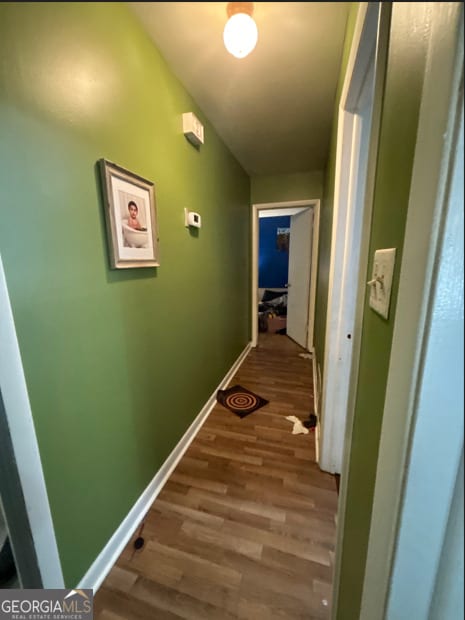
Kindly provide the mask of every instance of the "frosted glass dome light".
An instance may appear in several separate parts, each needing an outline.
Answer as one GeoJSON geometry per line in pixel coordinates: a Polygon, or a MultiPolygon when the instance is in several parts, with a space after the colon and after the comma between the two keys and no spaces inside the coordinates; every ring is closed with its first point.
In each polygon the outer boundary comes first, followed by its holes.
{"type": "Polygon", "coordinates": [[[258,31],[255,23],[251,16],[244,13],[236,13],[230,17],[224,28],[223,37],[225,46],[228,52],[237,58],[244,58],[255,48],[258,37],[258,31]]]}

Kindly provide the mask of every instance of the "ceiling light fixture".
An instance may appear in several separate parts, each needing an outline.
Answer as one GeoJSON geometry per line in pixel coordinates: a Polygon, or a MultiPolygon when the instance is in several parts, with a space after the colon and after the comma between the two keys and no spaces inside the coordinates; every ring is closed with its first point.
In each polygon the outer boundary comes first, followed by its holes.
{"type": "Polygon", "coordinates": [[[252,17],[253,9],[253,2],[229,2],[227,5],[227,14],[229,18],[224,28],[223,37],[225,46],[228,52],[237,58],[244,58],[255,48],[258,37],[258,32],[257,27],[252,17]]]}

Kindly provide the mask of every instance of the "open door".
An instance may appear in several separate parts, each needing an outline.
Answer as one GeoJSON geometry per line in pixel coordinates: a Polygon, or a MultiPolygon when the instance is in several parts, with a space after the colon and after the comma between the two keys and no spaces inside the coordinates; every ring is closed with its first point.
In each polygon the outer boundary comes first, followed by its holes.
{"type": "Polygon", "coordinates": [[[301,346],[307,349],[308,337],[308,324],[310,281],[311,275],[313,210],[309,208],[291,216],[289,257],[288,290],[287,329],[287,335],[301,346]]]}
{"type": "Polygon", "coordinates": [[[288,277],[289,288],[287,325],[289,325],[289,300],[291,304],[291,334],[287,330],[288,335],[305,348],[312,352],[314,345],[313,339],[316,298],[316,280],[318,261],[320,199],[306,199],[296,201],[253,204],[251,210],[251,245],[252,267],[251,290],[251,344],[254,348],[258,342],[258,326],[257,313],[259,300],[258,295],[259,234],[259,213],[265,210],[276,215],[290,215],[292,226],[290,236],[294,235],[294,252],[291,248],[293,244],[291,237],[289,260],[292,272],[288,277]],[[299,293],[306,301],[306,308],[292,316],[295,297],[297,306],[299,293]],[[305,242],[307,250],[305,259],[299,256],[299,247],[305,242]],[[304,291],[299,291],[299,281],[304,281],[304,291]],[[306,325],[302,326],[302,314],[305,318],[306,325]],[[302,216],[298,218],[291,219],[295,216],[302,216]]]}

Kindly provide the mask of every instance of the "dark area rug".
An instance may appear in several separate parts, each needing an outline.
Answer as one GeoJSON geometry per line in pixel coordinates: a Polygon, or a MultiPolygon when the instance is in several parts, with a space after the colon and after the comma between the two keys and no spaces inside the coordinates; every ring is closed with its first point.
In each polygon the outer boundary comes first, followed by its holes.
{"type": "Polygon", "coordinates": [[[224,390],[218,390],[217,395],[217,402],[219,403],[232,412],[242,418],[248,415],[267,404],[270,402],[247,389],[239,385],[237,385],[224,390]]]}

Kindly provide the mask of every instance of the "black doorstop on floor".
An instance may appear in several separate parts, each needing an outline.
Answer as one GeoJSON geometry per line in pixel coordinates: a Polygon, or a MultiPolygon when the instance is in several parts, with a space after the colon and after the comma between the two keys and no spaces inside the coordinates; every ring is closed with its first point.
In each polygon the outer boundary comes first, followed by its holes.
{"type": "Polygon", "coordinates": [[[142,537],[142,533],[144,528],[144,522],[143,522],[139,530],[139,532],[137,537],[134,541],[133,545],[135,550],[139,550],[143,547],[145,543],[145,539],[142,537]]]}
{"type": "Polygon", "coordinates": [[[308,428],[312,428],[316,427],[317,423],[317,418],[315,414],[310,414],[309,417],[309,419],[304,421],[303,422],[304,427],[308,428]]]}

